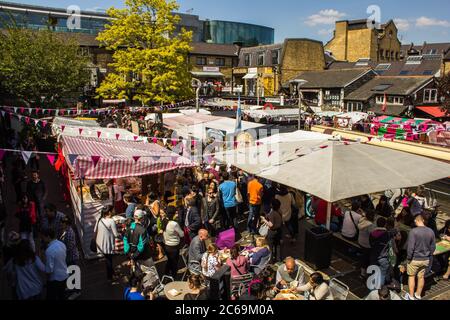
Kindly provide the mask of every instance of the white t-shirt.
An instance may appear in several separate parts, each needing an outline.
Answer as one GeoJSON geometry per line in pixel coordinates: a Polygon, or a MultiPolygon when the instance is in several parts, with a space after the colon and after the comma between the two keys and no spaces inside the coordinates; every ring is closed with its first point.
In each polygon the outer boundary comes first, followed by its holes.
{"type": "Polygon", "coordinates": [[[68,276],[67,272],[66,255],[66,246],[61,241],[57,240],[53,240],[49,245],[45,253],[46,260],[45,269],[46,273],[50,275],[49,278],[50,281],[62,281],[66,280],[68,276]]]}
{"type": "Polygon", "coordinates": [[[353,211],[346,211],[344,215],[344,219],[343,223],[342,232],[341,230],[342,235],[348,238],[352,238],[356,236],[357,232],[357,226],[358,226],[361,215],[353,211]],[[354,224],[351,218],[352,215],[354,222],[354,224]],[[350,215],[351,212],[351,217],[350,215]]]}

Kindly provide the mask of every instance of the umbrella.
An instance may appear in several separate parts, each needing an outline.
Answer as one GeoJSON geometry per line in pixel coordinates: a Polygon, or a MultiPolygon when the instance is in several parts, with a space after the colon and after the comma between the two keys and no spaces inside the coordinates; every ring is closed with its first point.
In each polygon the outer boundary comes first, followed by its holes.
{"type": "Polygon", "coordinates": [[[258,142],[265,144],[271,144],[283,142],[294,142],[314,140],[327,140],[333,137],[332,136],[317,132],[305,131],[297,131],[289,133],[282,133],[270,136],[259,140],[258,142]]]}
{"type": "MultiPolygon", "coordinates": [[[[369,194],[397,188],[406,188],[424,184],[450,176],[450,165],[445,163],[412,154],[366,144],[331,141],[307,141],[283,147],[283,143],[278,147],[286,152],[285,156],[278,159],[272,159],[270,165],[262,163],[259,169],[252,172],[256,175],[312,194],[330,203],[364,194],[369,194]],[[297,149],[297,153],[292,152],[297,149]]],[[[238,161],[243,159],[236,156],[237,161],[230,163],[240,168],[243,164],[238,161]]],[[[227,161],[234,158],[228,155],[227,161]]],[[[243,149],[236,152],[246,152],[243,149]]],[[[251,148],[246,150],[251,152],[251,148]]]]}

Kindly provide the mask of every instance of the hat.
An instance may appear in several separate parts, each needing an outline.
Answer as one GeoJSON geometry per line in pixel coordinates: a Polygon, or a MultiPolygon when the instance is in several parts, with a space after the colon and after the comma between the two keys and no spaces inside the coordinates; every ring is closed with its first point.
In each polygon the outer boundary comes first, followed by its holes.
{"type": "Polygon", "coordinates": [[[136,210],[134,213],[134,218],[138,219],[142,219],[145,215],[145,212],[142,210],[136,210]]]}

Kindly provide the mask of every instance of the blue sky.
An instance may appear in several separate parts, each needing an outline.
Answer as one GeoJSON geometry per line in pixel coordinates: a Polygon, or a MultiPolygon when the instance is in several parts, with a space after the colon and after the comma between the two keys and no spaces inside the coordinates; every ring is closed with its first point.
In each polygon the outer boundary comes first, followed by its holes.
{"type": "MultiPolygon", "coordinates": [[[[304,37],[320,40],[326,43],[331,38],[335,20],[368,18],[367,9],[370,5],[377,5],[380,9],[381,21],[384,22],[390,19],[395,19],[399,28],[400,36],[403,43],[444,42],[450,42],[450,1],[446,0],[394,0],[333,0],[312,0],[233,0],[178,0],[181,7],[179,12],[185,12],[193,8],[192,13],[204,18],[236,21],[266,25],[275,28],[275,41],[279,42],[288,37],[304,37]]],[[[100,8],[105,9],[111,6],[122,7],[123,0],[24,0],[20,1],[10,0],[8,1],[57,7],[66,7],[70,5],[78,5],[82,10],[100,8]]]]}

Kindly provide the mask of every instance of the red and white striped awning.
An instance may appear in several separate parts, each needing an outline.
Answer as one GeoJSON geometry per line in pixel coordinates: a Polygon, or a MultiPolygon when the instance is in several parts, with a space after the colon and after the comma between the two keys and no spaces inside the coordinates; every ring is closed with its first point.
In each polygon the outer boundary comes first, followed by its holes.
{"type": "Polygon", "coordinates": [[[62,141],[63,147],[63,154],[69,167],[73,170],[75,177],[81,177],[87,179],[108,179],[141,176],[160,173],[182,168],[192,167],[196,164],[188,159],[178,155],[169,150],[164,148],[157,144],[129,141],[118,141],[92,138],[63,136],[62,141]]]}

